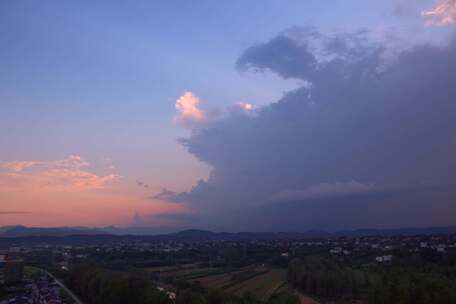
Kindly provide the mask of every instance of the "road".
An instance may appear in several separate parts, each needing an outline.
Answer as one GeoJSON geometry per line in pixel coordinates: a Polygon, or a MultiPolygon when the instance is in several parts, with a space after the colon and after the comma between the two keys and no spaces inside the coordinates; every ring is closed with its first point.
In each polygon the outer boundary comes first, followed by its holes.
{"type": "Polygon", "coordinates": [[[69,295],[76,304],[84,304],[84,302],[79,299],[71,290],[67,288],[63,282],[62,282],[52,274],[46,270],[42,269],[39,270],[43,271],[49,276],[53,279],[54,279],[57,284],[69,295]]]}

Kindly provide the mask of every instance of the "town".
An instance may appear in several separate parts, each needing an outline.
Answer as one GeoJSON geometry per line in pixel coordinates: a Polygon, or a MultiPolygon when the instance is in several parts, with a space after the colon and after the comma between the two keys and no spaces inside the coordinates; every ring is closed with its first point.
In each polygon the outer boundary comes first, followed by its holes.
{"type": "MultiPolygon", "coordinates": [[[[173,238],[157,240],[133,236],[106,239],[102,236],[68,237],[50,238],[47,243],[44,239],[32,241],[28,238],[12,238],[3,243],[0,253],[0,304],[21,304],[81,303],[85,300],[92,304],[91,299],[82,299],[88,295],[80,291],[73,273],[88,265],[93,269],[120,274],[136,275],[146,279],[172,303],[179,303],[179,297],[186,291],[205,293],[215,290],[234,296],[241,297],[249,294],[259,301],[266,303],[276,296],[287,293],[300,299],[302,303],[332,303],[335,294],[301,286],[296,281],[296,269],[301,268],[296,261],[303,263],[311,257],[337,265],[337,269],[350,269],[354,278],[361,274],[373,278],[386,270],[394,269],[406,264],[419,270],[423,264],[456,263],[456,235],[452,234],[436,235],[376,236],[299,239],[255,239],[243,240],[191,239],[173,238]]],[[[362,291],[352,294],[345,290],[340,293],[349,300],[353,297],[361,301],[369,296],[362,291]]]]}

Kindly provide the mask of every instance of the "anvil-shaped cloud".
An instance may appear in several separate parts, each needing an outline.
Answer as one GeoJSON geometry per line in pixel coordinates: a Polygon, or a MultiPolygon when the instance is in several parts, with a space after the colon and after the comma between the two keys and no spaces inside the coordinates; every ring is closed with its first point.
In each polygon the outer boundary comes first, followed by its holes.
{"type": "Polygon", "coordinates": [[[275,73],[285,79],[292,78],[302,81],[302,86],[288,93],[276,103],[257,109],[254,115],[237,115],[233,113],[216,122],[208,122],[204,128],[194,130],[189,137],[180,140],[190,153],[213,168],[208,180],[201,180],[190,192],[162,194],[162,198],[188,204],[208,223],[207,228],[222,229],[287,230],[291,229],[326,228],[386,227],[415,225],[456,224],[455,219],[448,215],[456,212],[456,73],[456,40],[451,41],[446,46],[418,45],[404,50],[393,60],[385,61],[385,46],[370,41],[368,31],[328,36],[312,29],[294,29],[282,33],[270,40],[247,49],[238,60],[238,69],[275,73]]]}

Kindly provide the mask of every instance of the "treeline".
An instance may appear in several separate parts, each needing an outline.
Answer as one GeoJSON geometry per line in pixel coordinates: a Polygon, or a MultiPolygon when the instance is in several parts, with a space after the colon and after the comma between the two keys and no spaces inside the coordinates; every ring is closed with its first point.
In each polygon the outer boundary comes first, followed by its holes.
{"type": "Polygon", "coordinates": [[[294,259],[289,263],[288,276],[290,283],[296,288],[307,294],[315,296],[323,300],[329,300],[333,303],[346,303],[346,301],[360,300],[370,304],[445,304],[456,303],[456,265],[445,261],[445,266],[422,261],[418,266],[412,266],[411,260],[401,260],[389,266],[369,268],[364,270],[355,270],[345,266],[341,266],[328,258],[310,256],[302,259],[294,259]]]}
{"type": "Polygon", "coordinates": [[[430,269],[425,273],[419,273],[409,270],[392,270],[382,274],[379,280],[373,284],[369,292],[369,304],[386,304],[390,303],[407,304],[425,304],[429,303],[436,304],[445,304],[456,303],[456,281],[454,277],[456,274],[454,270],[447,269],[448,273],[443,273],[430,269]]]}
{"type": "Polygon", "coordinates": [[[358,298],[362,292],[366,290],[369,284],[369,278],[362,272],[353,270],[349,268],[342,268],[332,261],[320,257],[310,256],[303,259],[294,259],[289,263],[288,274],[288,280],[294,287],[300,290],[304,293],[323,298],[358,298]]]}
{"type": "Polygon", "coordinates": [[[7,294],[6,290],[3,284],[3,283],[0,282],[0,299],[7,294]]]}
{"type": "Polygon", "coordinates": [[[166,293],[159,291],[153,283],[145,277],[135,274],[109,271],[86,265],[77,267],[71,270],[70,274],[66,279],[68,286],[83,299],[85,303],[92,304],[104,304],[108,303],[113,304],[170,304],[172,303],[166,293]]]}

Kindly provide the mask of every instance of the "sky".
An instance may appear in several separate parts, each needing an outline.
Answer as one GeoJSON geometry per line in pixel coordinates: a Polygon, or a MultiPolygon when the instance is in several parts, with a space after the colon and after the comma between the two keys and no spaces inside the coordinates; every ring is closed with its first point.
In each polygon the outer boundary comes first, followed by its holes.
{"type": "Polygon", "coordinates": [[[308,229],[341,229],[455,225],[456,197],[456,0],[449,0],[217,1],[49,1],[6,0],[0,2],[0,225],[120,227],[144,226],[156,231],[195,228],[230,231],[302,231],[308,229]]]}

